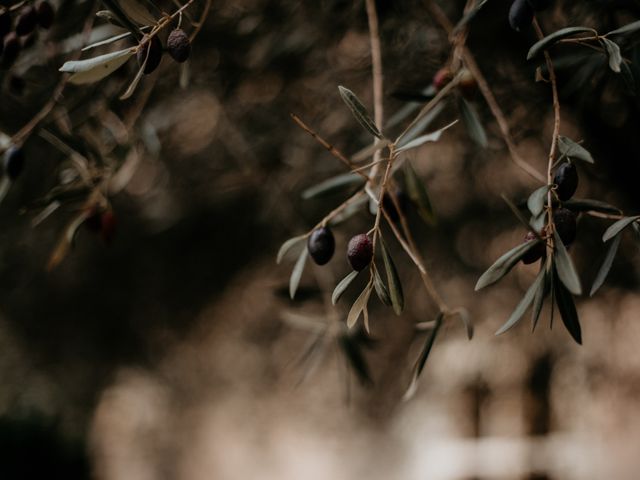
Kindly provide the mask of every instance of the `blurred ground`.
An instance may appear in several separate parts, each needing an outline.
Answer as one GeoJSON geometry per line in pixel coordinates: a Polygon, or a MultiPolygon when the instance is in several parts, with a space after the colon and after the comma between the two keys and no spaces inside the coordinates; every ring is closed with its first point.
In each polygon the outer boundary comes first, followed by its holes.
{"type": "MultiPolygon", "coordinates": [[[[408,310],[398,318],[372,300],[372,326],[377,348],[367,353],[375,386],[361,389],[333,343],[309,375],[298,361],[311,335],[280,320],[283,310],[327,315],[317,287],[332,286],[348,272],[342,252],[350,235],[369,229],[373,220],[366,211],[336,229],[338,252],[329,267],[304,273],[301,301],[289,302],[285,293],[292,262],[276,267],[275,254],[283,240],[307,230],[345,197],[300,201],[300,191],[342,170],[341,165],[289,120],[293,111],[344,152],[355,153],[368,142],[338,97],[336,85],[346,85],[371,104],[369,49],[363,3],[332,0],[313,2],[247,0],[217,2],[193,50],[192,81],[188,90],[177,89],[178,71],[165,59],[149,105],[135,131],[154,131],[163,147],[158,155],[145,154],[128,186],[112,201],[119,220],[117,241],[108,249],[83,231],[72,254],[51,274],[43,268],[67,218],[61,213],[32,230],[29,217],[15,213],[47,184],[43,165],[29,163],[24,182],[0,205],[0,370],[4,382],[0,392],[0,443],[13,444],[15,430],[46,445],[61,444],[71,459],[58,478],[139,479],[504,479],[634,479],[640,423],[635,404],[640,386],[638,245],[627,239],[602,293],[579,303],[585,345],[577,347],[556,319],[551,332],[547,313],[533,336],[526,321],[504,336],[493,337],[534,277],[535,268],[518,266],[506,281],[478,294],[472,290],[478,275],[501,253],[521,241],[524,234],[500,198],[501,192],[520,200],[537,185],[513,166],[481,99],[476,100],[490,135],[489,149],[478,151],[459,124],[440,141],[412,154],[413,165],[426,182],[440,220],[436,230],[423,226],[415,213],[409,216],[438,287],[452,304],[468,307],[477,325],[473,342],[467,342],[461,324],[450,322],[436,343],[414,400],[401,402],[422,337],[414,338],[413,323],[433,319],[434,309],[419,287],[417,275],[396,244],[392,250],[404,281],[408,310]]],[[[610,94],[610,77],[591,87],[599,94],[563,96],[563,134],[584,139],[599,163],[581,170],[580,196],[610,201],[633,213],[640,211],[636,179],[638,109],[637,100],[610,94]]],[[[510,119],[523,156],[542,169],[552,126],[547,86],[533,83],[535,66],[523,62],[531,38],[510,32],[506,23],[506,2],[491,2],[477,19],[469,42],[510,119]]],[[[446,40],[418,1],[380,2],[388,113],[403,106],[391,92],[423,89],[446,58],[446,40]]],[[[607,222],[582,218],[573,254],[586,285],[592,282],[604,252],[599,240],[607,222]]],[[[617,22],[637,16],[636,6],[608,16],[584,15],[577,6],[565,5],[543,16],[548,29],[578,22],[617,22]]],[[[29,151],[49,167],[46,143],[34,139],[29,151]]],[[[336,310],[342,319],[357,292],[354,287],[336,310]]],[[[461,12],[460,2],[449,2],[452,19],[461,12]]],[[[455,113],[446,111],[441,120],[443,126],[455,113]]]]}

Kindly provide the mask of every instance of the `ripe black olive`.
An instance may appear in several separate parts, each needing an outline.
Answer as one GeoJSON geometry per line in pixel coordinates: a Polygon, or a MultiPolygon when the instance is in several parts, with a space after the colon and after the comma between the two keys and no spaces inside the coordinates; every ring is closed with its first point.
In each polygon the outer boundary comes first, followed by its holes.
{"type": "MultiPolygon", "coordinates": [[[[163,48],[162,44],[158,37],[154,36],[151,40],[146,42],[137,52],[137,60],[140,67],[145,63],[144,74],[149,74],[156,70],[159,65],[162,58],[163,48]]],[[[144,36],[143,41],[148,37],[144,36]]]]}
{"type": "MultiPolygon", "coordinates": [[[[544,256],[546,252],[546,248],[545,243],[541,241],[529,250],[526,253],[522,258],[522,262],[525,264],[531,264],[537,261],[544,256]]],[[[524,243],[531,241],[537,240],[538,238],[534,233],[529,231],[526,235],[524,239],[524,243]]]]}
{"type": "Polygon", "coordinates": [[[565,208],[559,208],[554,211],[553,218],[556,230],[562,241],[565,246],[572,244],[576,237],[577,231],[577,217],[575,213],[565,208]]]}
{"type": "Polygon", "coordinates": [[[519,32],[524,30],[531,25],[534,15],[534,10],[528,2],[528,0],[514,0],[509,11],[509,15],[508,15],[510,26],[515,30],[519,32]]]}
{"type": "Polygon", "coordinates": [[[189,57],[191,49],[191,44],[189,38],[185,32],[179,28],[171,32],[167,40],[167,50],[170,56],[177,62],[182,63],[186,61],[189,57]]]}
{"type": "Polygon", "coordinates": [[[320,227],[312,232],[308,239],[307,245],[308,251],[315,263],[319,265],[324,265],[330,261],[335,251],[335,240],[331,230],[327,227],[320,227]]]}
{"type": "Polygon", "coordinates": [[[557,186],[556,194],[561,201],[569,200],[574,194],[578,186],[578,176],[576,166],[572,163],[564,163],[558,167],[555,173],[554,182],[557,186]]]}
{"type": "Polygon", "coordinates": [[[355,271],[362,271],[369,265],[373,257],[373,246],[371,241],[367,235],[363,233],[355,236],[349,241],[347,251],[347,257],[350,264],[355,271]]]}

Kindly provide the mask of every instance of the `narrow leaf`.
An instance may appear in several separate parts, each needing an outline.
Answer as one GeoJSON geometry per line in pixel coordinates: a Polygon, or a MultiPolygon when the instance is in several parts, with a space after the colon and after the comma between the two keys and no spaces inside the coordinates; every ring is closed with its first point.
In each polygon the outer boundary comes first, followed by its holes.
{"type": "Polygon", "coordinates": [[[82,48],[82,51],[86,51],[94,48],[112,43],[125,38],[131,35],[130,31],[125,33],[119,34],[105,39],[100,41],[95,42],[82,48]]]}
{"type": "Polygon", "coordinates": [[[635,32],[636,31],[640,30],[640,20],[628,24],[621,27],[612,31],[608,32],[605,36],[618,35],[622,34],[622,35],[635,32]]]}
{"type": "Polygon", "coordinates": [[[475,287],[476,292],[477,291],[496,282],[506,275],[521,259],[522,257],[540,241],[536,239],[519,245],[514,248],[503,255],[490,267],[483,274],[479,279],[475,287]]]}
{"type": "Polygon", "coordinates": [[[349,172],[350,173],[341,174],[330,178],[303,191],[301,195],[303,199],[309,199],[320,196],[332,194],[345,188],[357,185],[360,185],[364,183],[364,178],[357,174],[349,172]]]}
{"type": "Polygon", "coordinates": [[[480,0],[477,4],[466,13],[455,26],[451,34],[451,35],[455,35],[467,25],[478,13],[481,9],[487,2],[489,0],[480,0]]]}
{"type": "Polygon", "coordinates": [[[308,255],[308,251],[305,247],[302,251],[292,271],[290,279],[289,291],[291,299],[294,299],[296,291],[297,291],[302,275],[308,255]]]}
{"type": "Polygon", "coordinates": [[[372,284],[373,283],[369,282],[353,304],[349,312],[347,319],[347,327],[352,328],[356,323],[360,315],[364,310],[369,300],[372,288],[372,284]]]}
{"type": "Polygon", "coordinates": [[[335,288],[332,295],[332,301],[333,305],[336,305],[338,301],[349,286],[357,276],[360,273],[357,271],[352,271],[342,280],[338,284],[335,288]]]}
{"type": "Polygon", "coordinates": [[[389,253],[383,237],[379,236],[381,251],[386,273],[387,281],[389,288],[389,292],[394,311],[397,315],[401,314],[404,308],[404,299],[402,287],[396,268],[389,253]]]}
{"type": "Polygon", "coordinates": [[[592,211],[611,214],[621,214],[621,210],[618,208],[602,201],[590,199],[572,199],[562,203],[564,207],[577,212],[585,212],[592,211]]]}
{"type": "Polygon", "coordinates": [[[135,91],[143,75],[147,60],[146,58],[142,66],[140,66],[136,75],[130,84],[127,89],[119,98],[121,100],[125,100],[131,97],[135,91]]]}
{"type": "Polygon", "coordinates": [[[387,288],[380,276],[377,269],[375,269],[374,278],[374,287],[377,294],[382,303],[387,306],[392,306],[392,302],[387,288]]]}
{"type": "Polygon", "coordinates": [[[559,278],[569,291],[575,295],[582,295],[582,289],[580,281],[570,256],[560,238],[557,231],[554,231],[554,256],[555,264],[558,275],[559,278]]]}
{"type": "Polygon", "coordinates": [[[517,324],[533,301],[536,294],[543,284],[546,270],[542,269],[519,303],[509,318],[505,323],[494,335],[499,335],[505,332],[517,324]]]}
{"type": "Polygon", "coordinates": [[[544,300],[549,290],[549,286],[548,275],[546,268],[542,267],[541,271],[543,278],[541,282],[536,291],[533,302],[532,313],[532,331],[535,331],[542,309],[544,302],[544,300]]]}
{"type": "Polygon", "coordinates": [[[436,219],[434,211],[425,186],[412,167],[409,161],[405,161],[405,180],[408,195],[418,208],[418,212],[422,219],[427,223],[433,226],[436,222],[436,219]]]}
{"type": "Polygon", "coordinates": [[[621,68],[622,58],[620,48],[618,44],[606,38],[601,38],[600,40],[606,50],[608,58],[609,64],[610,69],[616,73],[621,73],[621,68]]]}
{"type": "Polygon", "coordinates": [[[543,211],[545,203],[547,199],[547,195],[551,187],[548,185],[539,188],[532,193],[529,197],[527,201],[527,206],[533,216],[538,217],[543,211]]]}
{"type": "Polygon", "coordinates": [[[555,298],[564,325],[573,338],[578,344],[582,344],[581,329],[577,312],[571,293],[565,287],[562,282],[556,282],[554,283],[555,289],[555,298]]]}
{"type": "Polygon", "coordinates": [[[486,133],[477,113],[474,106],[461,96],[459,104],[463,122],[471,139],[481,147],[486,148],[488,144],[486,133]]]}
{"type": "Polygon", "coordinates": [[[617,235],[626,228],[634,222],[640,219],[640,216],[635,216],[631,217],[626,217],[616,222],[609,227],[605,232],[603,236],[603,242],[607,242],[610,239],[617,235]]]}
{"type": "Polygon", "coordinates": [[[561,153],[565,156],[573,159],[577,159],[588,162],[593,164],[594,162],[593,158],[589,152],[583,147],[579,144],[568,138],[563,136],[558,136],[558,148],[561,153]]]}
{"type": "Polygon", "coordinates": [[[456,120],[442,128],[436,131],[426,134],[420,136],[415,139],[404,144],[396,149],[395,152],[396,154],[414,148],[416,148],[428,142],[437,142],[442,135],[442,133],[454,125],[459,121],[456,120]]]}
{"type": "Polygon", "coordinates": [[[407,401],[414,395],[417,390],[417,383],[427,361],[442,323],[443,314],[439,313],[436,319],[435,325],[429,334],[414,367],[413,372],[412,379],[408,388],[403,397],[403,401],[407,401]]]}
{"type": "Polygon", "coordinates": [[[459,307],[450,312],[453,315],[458,315],[464,324],[467,335],[468,340],[472,340],[474,332],[474,327],[472,322],[471,317],[467,309],[459,307]]]}
{"type": "Polygon", "coordinates": [[[605,258],[601,267],[597,275],[590,292],[590,296],[593,296],[603,284],[610,270],[621,241],[622,236],[620,233],[614,237],[607,251],[605,258]]]}
{"type": "Polygon", "coordinates": [[[578,33],[592,32],[594,35],[598,33],[591,28],[585,27],[568,27],[557,31],[545,37],[534,44],[530,49],[527,55],[527,61],[535,57],[554,43],[560,40],[574,35],[578,33]]]}
{"type": "Polygon", "coordinates": [[[339,86],[339,91],[343,100],[347,105],[358,122],[369,132],[376,137],[382,139],[382,135],[375,123],[362,103],[354,93],[348,89],[342,86],[339,86]]]}
{"type": "Polygon", "coordinates": [[[280,264],[285,255],[294,247],[302,242],[306,239],[306,235],[301,235],[289,239],[283,243],[278,252],[277,257],[277,263],[280,264]]]}
{"type": "Polygon", "coordinates": [[[129,48],[85,60],[75,61],[67,61],[59,70],[63,72],[73,73],[68,81],[75,84],[82,84],[95,82],[100,80],[111,74],[126,62],[135,52],[135,48],[129,48]]]}

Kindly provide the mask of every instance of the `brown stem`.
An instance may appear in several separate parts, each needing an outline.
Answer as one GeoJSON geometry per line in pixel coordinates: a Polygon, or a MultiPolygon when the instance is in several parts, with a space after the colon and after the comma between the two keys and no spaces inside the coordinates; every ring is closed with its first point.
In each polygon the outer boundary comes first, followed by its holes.
{"type": "MultiPolygon", "coordinates": [[[[510,132],[509,124],[496,99],[488,83],[482,73],[473,55],[467,46],[462,47],[462,55],[466,66],[475,79],[481,92],[499,127],[504,141],[511,155],[513,162],[521,169],[532,177],[541,182],[545,182],[545,177],[532,166],[523,159],[518,152],[510,132]]],[[[435,19],[449,35],[453,29],[453,25],[438,5],[432,0],[426,0],[426,5],[435,19]]]]}

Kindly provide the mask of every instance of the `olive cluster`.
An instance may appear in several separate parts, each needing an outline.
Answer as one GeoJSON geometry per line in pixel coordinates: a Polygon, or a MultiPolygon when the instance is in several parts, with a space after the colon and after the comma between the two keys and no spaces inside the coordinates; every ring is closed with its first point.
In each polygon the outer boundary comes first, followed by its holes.
{"type": "Polygon", "coordinates": [[[513,29],[519,32],[526,29],[532,24],[535,12],[544,10],[552,5],[553,0],[515,0],[511,5],[508,16],[510,25],[513,29]]]}
{"type": "MultiPolygon", "coordinates": [[[[161,41],[156,34],[149,39],[145,34],[141,42],[141,46],[137,53],[137,61],[141,68],[144,64],[143,74],[149,74],[156,70],[161,61],[164,49],[161,41]]],[[[168,35],[166,50],[173,59],[179,63],[183,63],[189,58],[191,50],[191,43],[187,34],[181,29],[175,29],[168,35]]]]}
{"type": "MultiPolygon", "coordinates": [[[[310,255],[316,264],[320,265],[324,265],[330,261],[335,251],[335,240],[332,232],[329,227],[319,227],[312,232],[308,239],[307,248],[310,255]]],[[[356,271],[362,271],[369,265],[373,257],[373,245],[371,240],[367,234],[363,233],[352,237],[348,243],[347,250],[347,259],[351,266],[356,271]]]]}
{"type": "Polygon", "coordinates": [[[18,11],[15,12],[10,9],[4,8],[0,12],[0,53],[2,56],[2,66],[8,68],[13,65],[23,48],[28,46],[35,40],[36,28],[46,29],[50,28],[53,24],[55,16],[55,9],[48,1],[43,0],[33,4],[31,3],[24,6],[18,11]]]}
{"type": "MultiPolygon", "coordinates": [[[[571,162],[566,162],[558,166],[554,174],[554,187],[557,198],[562,202],[570,200],[577,190],[578,184],[578,174],[575,165],[571,162]]],[[[553,210],[553,221],[557,233],[565,246],[568,247],[575,241],[577,233],[577,216],[575,212],[563,207],[560,207],[553,210]]],[[[526,253],[522,260],[526,264],[531,264],[544,257],[546,253],[546,246],[541,242],[526,253]]],[[[538,237],[532,232],[528,232],[525,238],[525,242],[532,241],[538,237]]]]}

